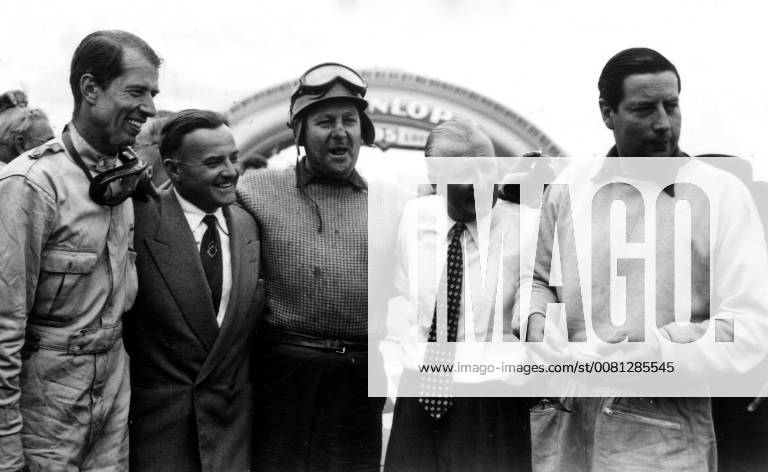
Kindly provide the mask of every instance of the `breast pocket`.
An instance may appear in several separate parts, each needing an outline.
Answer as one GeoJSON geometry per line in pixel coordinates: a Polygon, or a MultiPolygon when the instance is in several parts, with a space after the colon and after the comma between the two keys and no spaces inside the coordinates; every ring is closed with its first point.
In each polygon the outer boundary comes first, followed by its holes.
{"type": "Polygon", "coordinates": [[[85,281],[86,277],[94,271],[98,258],[95,250],[45,249],[41,256],[40,271],[33,312],[36,318],[49,321],[53,324],[65,323],[83,311],[83,304],[87,287],[85,281]]]}

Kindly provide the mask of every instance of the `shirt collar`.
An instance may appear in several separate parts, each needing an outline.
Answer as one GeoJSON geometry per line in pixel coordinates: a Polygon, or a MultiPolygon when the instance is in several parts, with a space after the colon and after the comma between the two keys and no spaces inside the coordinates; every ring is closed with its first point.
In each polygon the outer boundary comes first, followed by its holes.
{"type": "MultiPolygon", "coordinates": [[[[606,155],[606,157],[619,157],[617,148],[616,144],[610,148],[610,149],[606,155]]],[[[677,154],[673,157],[688,157],[690,156],[686,153],[678,149],[678,150],[677,154]]]]}
{"type": "MultiPolygon", "coordinates": [[[[475,244],[479,246],[479,238],[478,221],[474,220],[470,222],[464,223],[471,239],[475,244]]],[[[445,238],[449,241],[451,236],[450,232],[454,225],[459,222],[454,220],[449,216],[447,216],[447,226],[445,230],[445,238]]],[[[483,224],[488,225],[487,219],[491,219],[495,211],[496,207],[494,204],[494,207],[489,214],[481,216],[480,219],[483,224]]]]}
{"type": "Polygon", "coordinates": [[[71,122],[66,126],[69,131],[73,146],[90,170],[99,173],[114,168],[117,164],[117,158],[115,155],[109,156],[104,154],[97,150],[84,139],[73,122],[71,122]]]}
{"type": "MultiPolygon", "coordinates": [[[[471,238],[476,241],[477,239],[477,225],[476,221],[464,223],[471,238]]],[[[450,241],[451,235],[452,237],[451,231],[455,224],[459,223],[454,220],[449,216],[447,218],[447,226],[445,230],[445,237],[447,241],[450,241]]]]}
{"type": "MultiPolygon", "coordinates": [[[[184,198],[172,186],[172,191],[179,203],[184,215],[188,222],[190,227],[193,231],[203,224],[202,219],[208,214],[184,198]]],[[[219,206],[213,214],[217,221],[217,226],[220,231],[224,232],[224,234],[229,235],[227,224],[223,213],[223,209],[219,206]]]]}
{"type": "MultiPolygon", "coordinates": [[[[605,156],[609,159],[603,159],[600,165],[598,165],[590,179],[594,182],[607,178],[612,175],[616,175],[617,169],[617,161],[609,158],[619,157],[617,148],[614,144],[605,156]]],[[[664,188],[664,192],[671,197],[675,197],[674,184],[664,188]]],[[[679,150],[675,157],[689,157],[687,154],[679,150]]],[[[679,172],[680,166],[675,171],[675,178],[679,172]]]]}
{"type": "Polygon", "coordinates": [[[350,175],[345,179],[340,180],[334,179],[329,179],[318,176],[311,171],[306,164],[306,156],[304,156],[296,166],[296,187],[305,187],[313,183],[318,183],[338,185],[351,185],[360,190],[367,190],[368,188],[367,183],[363,177],[362,178],[355,168],[350,175]]]}

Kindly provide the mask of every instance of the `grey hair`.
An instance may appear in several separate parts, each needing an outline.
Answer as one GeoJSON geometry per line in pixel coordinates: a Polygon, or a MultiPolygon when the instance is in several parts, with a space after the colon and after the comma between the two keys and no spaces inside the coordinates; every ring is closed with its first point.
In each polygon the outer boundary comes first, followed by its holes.
{"type": "Polygon", "coordinates": [[[438,149],[447,142],[457,145],[460,149],[465,150],[481,145],[487,145],[493,157],[495,154],[494,146],[489,136],[474,122],[454,119],[445,121],[437,125],[428,135],[425,146],[425,156],[430,157],[439,157],[439,153],[438,149]]]}
{"type": "Polygon", "coordinates": [[[14,148],[14,141],[17,136],[26,136],[35,121],[49,118],[41,109],[24,107],[13,107],[0,112],[0,161],[7,162],[18,156],[14,148]]]}

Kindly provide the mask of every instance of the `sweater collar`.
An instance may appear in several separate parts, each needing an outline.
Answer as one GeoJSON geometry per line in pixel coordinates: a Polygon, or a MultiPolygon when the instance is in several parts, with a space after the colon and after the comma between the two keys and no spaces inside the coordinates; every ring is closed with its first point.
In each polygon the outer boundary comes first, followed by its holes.
{"type": "Polygon", "coordinates": [[[306,164],[306,155],[297,164],[295,169],[296,175],[296,186],[302,188],[314,183],[319,184],[342,185],[350,185],[360,190],[367,190],[368,186],[364,178],[354,168],[350,175],[344,179],[331,179],[322,177],[317,175],[310,170],[306,164]]]}

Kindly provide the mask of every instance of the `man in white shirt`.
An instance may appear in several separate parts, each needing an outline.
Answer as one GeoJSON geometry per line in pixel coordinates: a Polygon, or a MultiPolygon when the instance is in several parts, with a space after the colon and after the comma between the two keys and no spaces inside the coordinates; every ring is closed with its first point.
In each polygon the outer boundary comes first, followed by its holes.
{"type": "Polygon", "coordinates": [[[133,388],[130,415],[130,466],[133,471],[185,470],[190,471],[250,470],[253,397],[249,379],[250,339],[264,301],[263,283],[259,280],[259,236],[255,221],[245,211],[233,206],[238,175],[238,151],[225,119],[213,111],[185,110],[171,117],[163,129],[160,152],[173,187],[148,202],[135,202],[136,226],[135,241],[139,287],[136,303],[125,319],[125,343],[131,358],[131,381],[133,388]]]}
{"type": "MultiPolygon", "coordinates": [[[[691,387],[706,374],[747,372],[764,358],[765,315],[768,309],[762,292],[768,265],[759,218],[747,189],[733,176],[688,157],[678,148],[682,115],[679,106],[680,78],[674,65],[658,52],[643,47],[621,51],[606,63],[598,83],[600,108],[605,126],[613,132],[615,144],[604,160],[575,161],[547,191],[542,202],[537,255],[527,333],[529,341],[543,341],[550,305],[560,303],[565,307],[568,340],[549,323],[547,339],[561,338],[561,348],[600,360],[661,360],[673,362],[677,372],[696,373],[699,377],[685,378],[685,383],[659,376],[658,385],[691,387]],[[690,207],[690,279],[689,323],[677,322],[677,300],[686,292],[675,279],[678,256],[675,207],[683,199],[690,207]],[[635,244],[634,261],[610,237],[618,224],[625,224],[625,245],[635,244]],[[625,302],[615,303],[611,285],[614,271],[626,281],[625,302]],[[625,207],[624,220],[610,218],[612,203],[621,200],[625,207]],[[655,289],[655,301],[646,304],[646,279],[655,289]],[[599,357],[615,348],[627,349],[625,357],[599,357]],[[732,344],[715,342],[709,331],[711,323],[721,340],[736,339],[732,344]],[[655,316],[656,331],[648,330],[648,313],[655,316]],[[651,257],[656,258],[647,275],[641,275],[651,257]],[[678,355],[677,346],[687,346],[686,356],[678,355]],[[613,320],[623,311],[624,323],[613,320]],[[556,236],[559,258],[553,256],[556,236]],[[616,257],[616,270],[608,265],[616,257]],[[589,340],[590,350],[580,347],[589,340]],[[557,260],[559,271],[551,269],[557,260]]],[[[530,413],[535,471],[717,470],[717,455],[709,397],[638,397],[639,382],[626,389],[615,374],[608,383],[578,377],[572,386],[577,396],[544,401],[530,413]]],[[[649,386],[655,380],[636,375],[649,386]]]]}
{"type": "MultiPolygon", "coordinates": [[[[430,395],[426,386],[429,375],[418,372],[421,365],[454,362],[467,343],[477,347],[487,345],[489,341],[512,337],[512,308],[517,287],[514,275],[519,270],[519,205],[497,202],[495,181],[491,178],[486,188],[474,188],[472,184],[448,184],[445,197],[439,187],[436,195],[416,199],[406,204],[398,235],[396,282],[399,290],[412,304],[407,317],[412,325],[401,341],[404,367],[385,464],[386,471],[530,470],[530,443],[528,429],[527,400],[515,398],[479,398],[430,395]],[[458,355],[436,360],[433,347],[446,332],[449,352],[456,349],[458,355]],[[447,313],[447,322],[443,321],[441,313],[447,313]]],[[[493,145],[488,136],[474,125],[458,121],[447,121],[437,126],[428,136],[425,153],[429,157],[494,157],[493,145]]],[[[471,164],[474,173],[495,177],[495,159],[463,161],[471,164]]],[[[492,391],[500,382],[485,382],[475,386],[481,391],[492,391]]]]}

